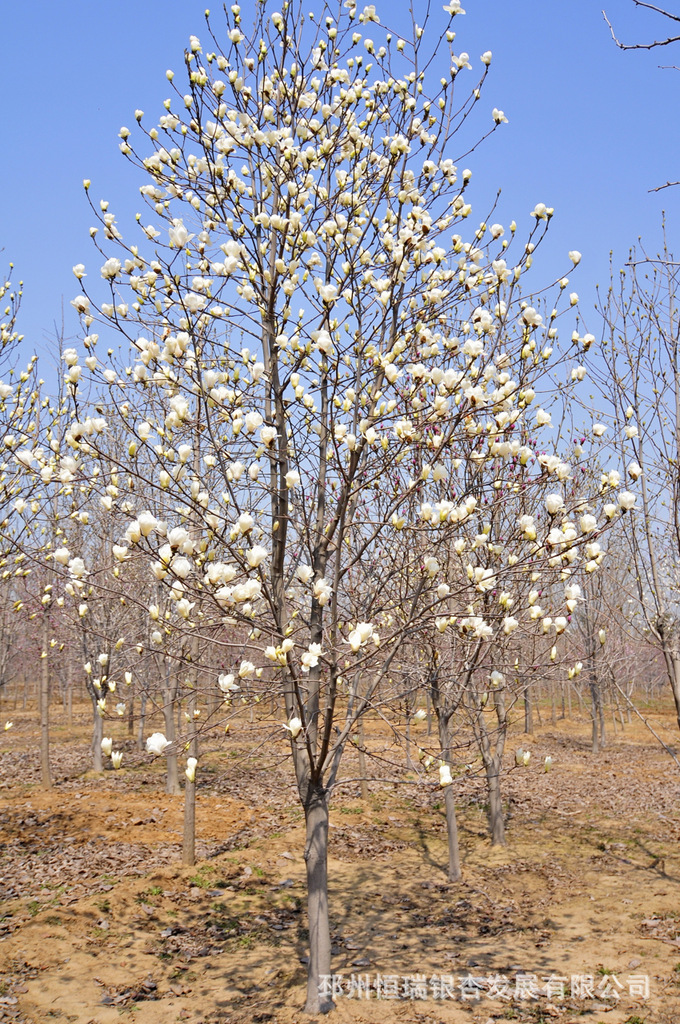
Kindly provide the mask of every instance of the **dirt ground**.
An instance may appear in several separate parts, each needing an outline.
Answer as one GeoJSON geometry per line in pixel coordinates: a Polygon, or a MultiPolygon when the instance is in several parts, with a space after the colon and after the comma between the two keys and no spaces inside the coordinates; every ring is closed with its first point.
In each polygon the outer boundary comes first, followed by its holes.
{"type": "MultiPolygon", "coordinates": [[[[371,782],[367,801],[361,801],[352,751],[332,808],[330,863],[333,970],[342,991],[334,1017],[338,1024],[541,1022],[679,1024],[680,1014],[680,770],[638,720],[611,737],[607,749],[595,757],[589,751],[588,722],[545,724],[532,737],[512,736],[533,752],[529,768],[510,771],[503,787],[509,804],[508,847],[492,850],[486,834],[483,785],[474,775],[457,780],[464,879],[447,883],[443,801],[435,780],[422,785],[406,772],[397,786],[384,776],[371,782]],[[546,753],[555,759],[551,773],[541,770],[546,753]]],[[[56,710],[52,756],[55,788],[47,794],[39,789],[35,712],[11,711],[14,727],[0,736],[0,1020],[26,1024],[58,1020],[75,1024],[238,1024],[249,1021],[291,1024],[304,1021],[306,934],[302,819],[285,759],[285,740],[261,728],[269,758],[254,762],[244,757],[250,727],[237,725],[201,757],[197,808],[198,862],[194,868],[181,867],[182,797],[164,795],[162,765],[135,751],[120,722],[114,726],[127,768],[95,775],[89,768],[87,715],[82,707],[71,730],[56,710]]],[[[670,707],[644,712],[669,746],[678,742],[670,707]]]]}

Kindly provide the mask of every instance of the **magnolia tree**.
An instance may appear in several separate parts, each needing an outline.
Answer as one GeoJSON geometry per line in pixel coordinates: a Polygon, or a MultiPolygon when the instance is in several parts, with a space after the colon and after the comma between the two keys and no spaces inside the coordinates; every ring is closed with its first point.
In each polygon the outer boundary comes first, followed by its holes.
{"type": "MultiPolygon", "coordinates": [[[[0,567],[2,571],[0,585],[4,588],[6,601],[12,601],[15,612],[24,610],[22,595],[33,559],[44,544],[38,519],[43,509],[43,496],[41,492],[45,480],[31,470],[37,454],[44,457],[45,438],[54,411],[46,400],[41,400],[41,382],[38,378],[37,357],[33,356],[23,368],[18,360],[18,349],[24,339],[17,329],[17,317],[23,288],[13,289],[10,274],[0,285],[0,301],[5,303],[0,324],[0,567]],[[21,580],[20,590],[14,589],[21,580]]],[[[39,594],[43,601],[42,628],[43,644],[39,696],[41,727],[41,771],[43,788],[50,788],[48,697],[49,686],[47,637],[49,633],[47,605],[50,601],[49,590],[39,594]]],[[[29,614],[36,615],[34,607],[29,614]]]]}
{"type": "Polygon", "coordinates": [[[604,332],[603,369],[598,382],[608,408],[599,429],[608,433],[618,467],[602,477],[603,482],[619,481],[624,475],[639,484],[642,515],[628,518],[620,539],[626,553],[627,574],[622,592],[636,613],[623,617],[632,638],[649,643],[662,654],[680,726],[680,617],[676,595],[680,568],[680,475],[677,468],[680,455],[680,364],[678,356],[678,268],[667,245],[657,259],[633,252],[628,266],[611,285],[600,305],[604,332]]]}
{"type": "MultiPolygon", "coordinates": [[[[81,474],[106,451],[106,469],[86,475],[120,530],[111,547],[111,567],[140,564],[165,595],[148,606],[150,633],[122,638],[131,648],[172,658],[187,647],[224,696],[278,694],[284,700],[293,769],[305,820],[310,950],[307,1011],[332,1008],[320,979],[331,973],[327,878],[329,802],[345,747],[366,709],[404,697],[394,669],[421,634],[451,630],[492,669],[494,646],[527,619],[546,619],[531,588],[517,600],[512,587],[546,567],[560,575],[567,604],[578,600],[569,575],[582,558],[595,569],[601,557],[593,536],[608,517],[564,504],[570,465],[549,444],[524,441],[550,435],[551,417],[536,388],[549,365],[575,386],[586,371],[556,352],[558,305],[542,316],[521,286],[553,211],[539,203],[526,241],[518,241],[515,225],[471,223],[466,191],[471,175],[452,159],[458,128],[480,96],[492,54],[481,56],[481,79],[462,97],[469,55],[454,52],[451,20],[462,11],[453,0],[442,17],[424,17],[407,38],[381,26],[374,7],[326,6],[317,20],[293,2],[276,12],[259,3],[248,26],[235,4],[222,37],[209,26],[209,47],[193,37],[185,57],[186,85],[174,91],[157,126],[145,131],[139,110],[140,145],[122,128],[121,152],[139,168],[146,207],[134,238],[124,237],[106,201],[92,207],[99,223],[92,228],[108,293],[102,300],[100,284],[85,289],[86,266],[73,268],[84,290],[72,303],[82,316],[84,351],[65,354],[73,410],[63,452],[45,456],[46,462],[72,458],[81,474]],[[518,500],[528,473],[549,486],[544,518],[536,524],[518,500]],[[106,415],[88,407],[84,386],[90,379],[105,402],[106,415]],[[105,439],[114,422],[128,440],[116,457],[105,439]],[[115,355],[99,354],[114,329],[122,340],[115,355]]],[[[103,577],[70,558],[64,569],[77,577],[71,587],[87,615],[86,587],[103,586],[103,577]]],[[[489,114],[490,131],[506,119],[496,109],[489,114]]],[[[186,774],[193,787],[197,763],[193,754],[186,774]]],[[[137,589],[127,599],[142,606],[147,598],[137,589]]]]}

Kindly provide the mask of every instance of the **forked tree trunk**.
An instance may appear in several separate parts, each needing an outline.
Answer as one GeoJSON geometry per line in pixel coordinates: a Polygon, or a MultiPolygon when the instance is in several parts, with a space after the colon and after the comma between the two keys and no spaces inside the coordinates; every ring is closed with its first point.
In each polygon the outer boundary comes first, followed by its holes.
{"type": "Polygon", "coordinates": [[[323,789],[310,784],[305,802],[306,838],[305,855],[307,878],[309,937],[309,956],[306,1012],[312,1014],[329,1012],[335,1005],[330,997],[322,993],[322,978],[331,976],[331,948],[328,897],[327,863],[329,818],[327,794],[323,789]]]}
{"type": "Polygon", "coordinates": [[[493,753],[483,710],[479,708],[477,714],[477,727],[478,739],[486,776],[488,799],[488,817],[489,829],[492,845],[506,845],[505,826],[500,781],[500,774],[502,762],[502,740],[505,738],[500,735],[496,739],[497,754],[493,753]]]}

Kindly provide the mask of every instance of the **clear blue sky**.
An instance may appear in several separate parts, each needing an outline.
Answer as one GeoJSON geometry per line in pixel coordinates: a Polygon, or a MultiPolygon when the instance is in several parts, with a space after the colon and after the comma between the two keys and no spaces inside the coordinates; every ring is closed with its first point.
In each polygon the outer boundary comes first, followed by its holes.
{"type": "MultiPolygon", "coordinates": [[[[658,245],[661,210],[666,209],[671,243],[680,229],[680,188],[650,195],[649,188],[680,176],[679,71],[659,70],[658,64],[680,64],[680,48],[624,53],[614,47],[597,0],[518,0],[464,0],[467,16],[455,19],[457,51],[468,50],[477,75],[479,55],[490,48],[495,56],[478,115],[480,128],[489,122],[492,107],[502,108],[510,121],[465,162],[474,172],[473,210],[481,219],[499,187],[503,189],[502,219],[528,224],[528,213],[539,200],[557,210],[543,255],[535,261],[537,285],[569,270],[567,250],[580,249],[585,258],[570,280],[581,296],[589,327],[595,282],[606,283],[610,248],[618,266],[640,234],[652,249],[658,245]]],[[[118,153],[118,129],[124,124],[134,128],[134,108],[143,108],[148,126],[162,111],[162,100],[169,94],[166,67],[182,73],[182,52],[190,34],[203,35],[205,0],[159,0],[155,3],[23,0],[3,6],[0,23],[4,41],[0,80],[4,109],[4,157],[0,174],[0,260],[13,261],[25,291],[20,323],[28,348],[44,352],[64,309],[66,338],[77,336],[78,322],[68,303],[78,289],[70,268],[78,262],[100,264],[87,235],[92,218],[82,188],[82,178],[91,178],[93,199],[108,198],[123,231],[141,205],[137,190],[142,181],[118,153]]],[[[631,0],[607,0],[607,11],[624,41],[645,40],[665,35],[665,21],[650,12],[636,11],[631,0]]],[[[400,18],[409,10],[406,0],[377,1],[377,13],[392,11],[400,18]]],[[[309,10],[319,9],[318,0],[309,0],[309,10]]],[[[253,0],[242,0],[244,16],[253,0]]]]}

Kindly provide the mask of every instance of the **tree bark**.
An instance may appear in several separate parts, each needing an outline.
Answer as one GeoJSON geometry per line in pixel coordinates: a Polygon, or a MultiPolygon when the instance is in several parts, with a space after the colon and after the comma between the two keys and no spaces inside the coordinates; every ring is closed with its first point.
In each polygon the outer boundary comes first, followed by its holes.
{"type": "Polygon", "coordinates": [[[49,624],[48,614],[44,613],[43,618],[42,639],[43,647],[41,663],[41,673],[39,693],[40,715],[40,728],[41,786],[43,790],[52,790],[52,781],[49,754],[49,624]]]}
{"type": "MultiPolygon", "coordinates": [[[[186,866],[193,866],[195,862],[195,832],[196,810],[196,783],[185,776],[183,834],[182,863],[186,866]]],[[[188,705],[189,720],[188,725],[189,736],[188,755],[197,758],[198,754],[197,730],[193,713],[196,707],[196,690],[192,688],[189,694],[188,705]]]]}
{"type": "Polygon", "coordinates": [[[365,737],[363,716],[359,719],[357,736],[361,794],[362,801],[367,801],[369,796],[368,784],[366,777],[365,737]]]}
{"type": "Polygon", "coordinates": [[[166,756],[166,793],[176,795],[181,793],[181,788],[179,780],[177,755],[174,745],[176,734],[174,711],[174,699],[176,692],[176,686],[172,690],[166,688],[163,693],[163,713],[166,739],[173,744],[172,752],[166,756]]]}
{"type": "MultiPolygon", "coordinates": [[[[452,783],[444,788],[444,796],[448,847],[448,874],[449,880],[454,882],[459,881],[462,875],[455,805],[455,795],[452,783]]],[[[438,716],[439,737],[442,759],[448,764],[450,757],[450,731],[449,727],[450,717],[440,712],[438,716]]]]}
{"type": "Polygon", "coordinates": [[[526,684],[524,691],[524,730],[525,734],[533,734],[533,711],[531,693],[529,684],[526,684]]]}
{"type": "Polygon", "coordinates": [[[327,870],[328,832],[329,819],[327,795],[323,789],[310,784],[305,804],[306,836],[305,856],[307,876],[309,938],[309,958],[307,996],[305,1011],[311,1014],[330,1012],[335,1005],[329,997],[321,994],[320,984],[322,977],[331,975],[331,954],[327,870]]]}
{"type": "Polygon", "coordinates": [[[96,772],[103,772],[103,762],[101,742],[103,737],[103,721],[96,703],[93,699],[93,723],[92,738],[93,770],[96,772]]]}
{"type": "Polygon", "coordinates": [[[492,757],[490,761],[485,765],[489,800],[489,826],[492,845],[506,846],[505,826],[500,785],[500,774],[499,767],[496,763],[496,758],[492,757]]]}

